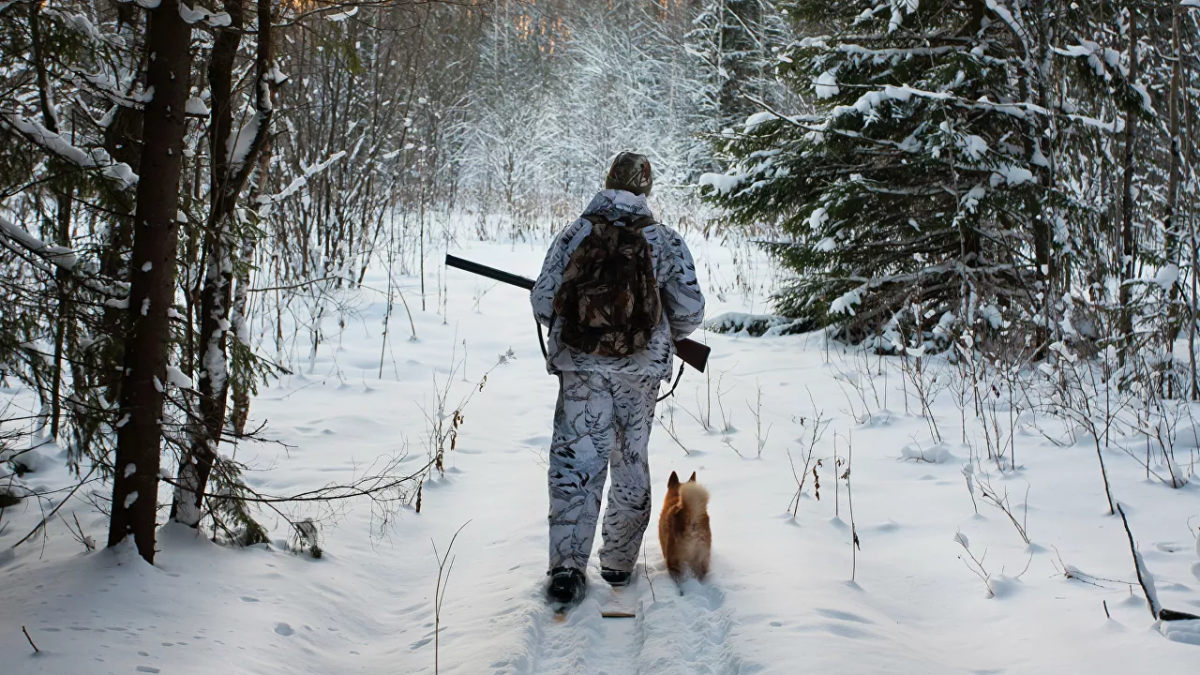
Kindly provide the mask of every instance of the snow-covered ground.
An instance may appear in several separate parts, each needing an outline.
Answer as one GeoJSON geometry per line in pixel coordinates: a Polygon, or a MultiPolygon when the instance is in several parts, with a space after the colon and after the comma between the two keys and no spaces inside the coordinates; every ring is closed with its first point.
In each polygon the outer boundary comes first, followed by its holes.
{"type": "MultiPolygon", "coordinates": [[[[266,436],[288,444],[242,444],[236,457],[255,468],[248,480],[270,493],[285,494],[363,475],[401,452],[414,472],[427,461],[428,417],[436,389],[450,384],[450,406],[472,392],[444,473],[423,485],[420,514],[408,507],[388,520],[366,500],[295,508],[321,519],[323,557],[317,560],[276,545],[240,550],[219,547],[180,527],[160,529],[157,566],[148,566],[129,549],[86,553],[58,519],[43,537],[9,550],[43,515],[31,500],[5,511],[0,542],[0,669],[5,675],[135,673],[609,673],[772,673],[1179,674],[1200,672],[1200,628],[1178,623],[1171,641],[1149,617],[1120,518],[1109,516],[1093,445],[1056,446],[1034,432],[1017,433],[1017,471],[1002,473],[986,462],[976,468],[1010,504],[1033,544],[1027,545],[1005,513],[967,491],[959,411],[946,392],[933,406],[946,445],[934,447],[927,421],[906,411],[900,377],[874,378],[879,392],[866,406],[846,381],[866,377],[855,352],[826,346],[819,336],[746,337],[698,334],[712,346],[711,381],[690,371],[660,417],[679,438],[658,427],[651,443],[651,470],[660,495],[670,471],[696,472],[712,493],[713,574],[706,584],[670,582],[651,526],[644,555],[646,574],[633,590],[636,619],[602,619],[596,609],[608,592],[592,569],[593,595],[563,623],[556,623],[542,601],[546,553],[545,460],[557,382],[544,371],[525,293],[453,270],[443,273],[449,289],[444,317],[436,312],[438,271],[430,267],[429,312],[420,312],[412,278],[401,278],[419,339],[411,343],[403,307],[398,305],[379,378],[385,276],[374,269],[339,331],[337,314],[325,317],[327,337],[310,369],[302,333],[294,374],[261,390],[252,407],[252,426],[266,421],[266,436]],[[803,453],[817,411],[830,423],[816,449],[821,499],[814,498],[812,469],[794,518],[789,510],[803,453]],[[440,638],[435,645],[437,561],[459,529],[440,613],[440,638]],[[968,567],[963,541],[991,577],[987,583],[968,567]],[[493,369],[481,391],[478,381],[510,348],[516,357],[493,369]],[[767,442],[756,450],[756,408],[767,442]],[[711,401],[711,431],[700,426],[711,401]],[[862,546],[852,558],[852,528],[862,546]],[[42,652],[34,655],[22,626],[42,652]]],[[[1200,479],[1177,491],[1148,480],[1132,458],[1115,451],[1105,454],[1110,475],[1165,607],[1200,614],[1200,560],[1195,536],[1200,520],[1200,479]]],[[[702,281],[710,286],[710,317],[725,311],[763,312],[762,297],[736,292],[734,279],[764,281],[766,270],[714,241],[695,240],[702,281]]],[[[535,276],[544,252],[539,244],[464,243],[454,253],[521,274],[535,276]]],[[[61,510],[103,543],[104,518],[78,498],[61,510]]],[[[34,487],[69,484],[51,456],[45,471],[28,476],[34,487]]],[[[289,538],[285,522],[263,514],[280,544],[289,538]]]]}

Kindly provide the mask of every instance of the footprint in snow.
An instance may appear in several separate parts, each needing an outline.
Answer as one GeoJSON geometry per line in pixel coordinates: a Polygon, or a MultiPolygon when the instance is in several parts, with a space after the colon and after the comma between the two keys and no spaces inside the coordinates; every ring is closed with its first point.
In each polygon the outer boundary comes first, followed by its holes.
{"type": "Polygon", "coordinates": [[[285,637],[293,635],[295,631],[288,623],[280,622],[275,625],[274,631],[278,634],[285,637]]]}

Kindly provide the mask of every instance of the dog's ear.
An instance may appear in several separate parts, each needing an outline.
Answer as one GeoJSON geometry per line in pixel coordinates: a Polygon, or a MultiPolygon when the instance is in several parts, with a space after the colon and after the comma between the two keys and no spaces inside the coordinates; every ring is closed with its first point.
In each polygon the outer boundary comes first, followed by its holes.
{"type": "Polygon", "coordinates": [[[669,477],[668,488],[677,487],[680,483],[677,473],[674,470],[669,477]]]}
{"type": "Polygon", "coordinates": [[[688,482],[696,482],[697,478],[697,476],[696,472],[693,472],[688,482]]]}

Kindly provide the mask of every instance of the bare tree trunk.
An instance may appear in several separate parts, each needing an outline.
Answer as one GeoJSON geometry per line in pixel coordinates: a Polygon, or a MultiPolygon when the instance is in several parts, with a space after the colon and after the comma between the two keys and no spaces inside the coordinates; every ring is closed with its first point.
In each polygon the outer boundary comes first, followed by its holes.
{"type": "Polygon", "coordinates": [[[244,139],[231,138],[233,115],[232,87],[234,64],[244,22],[245,0],[225,0],[224,8],[231,18],[230,27],[218,35],[209,69],[209,82],[212,94],[212,157],[211,206],[205,235],[206,269],[200,304],[199,418],[190,420],[191,438],[188,450],[181,459],[177,486],[170,518],[196,528],[201,518],[203,497],[212,470],[225,421],[229,388],[227,344],[232,293],[234,248],[240,248],[232,228],[233,212],[243,186],[266,139],[272,113],[269,86],[271,55],[271,18],[269,0],[259,0],[255,121],[239,133],[254,134],[244,155],[233,151],[244,139]]]}
{"type": "MultiPolygon", "coordinates": [[[[256,241],[248,236],[244,241],[240,256],[240,268],[237,273],[232,310],[234,330],[241,330],[247,319],[247,307],[249,295],[250,273],[249,269],[255,255],[256,241]]],[[[234,378],[231,384],[233,409],[230,416],[234,432],[238,437],[244,435],[249,413],[250,401],[250,389],[247,377],[234,378]]],[[[252,186],[251,197],[265,194],[268,186],[268,174],[272,152],[269,135],[258,158],[257,180],[252,186]]]]}
{"type": "MultiPolygon", "coordinates": [[[[1172,38],[1174,57],[1168,103],[1170,155],[1164,224],[1166,249],[1166,263],[1179,267],[1178,196],[1181,179],[1182,148],[1179,135],[1180,127],[1179,99],[1181,94],[1183,53],[1180,42],[1180,16],[1183,10],[1178,1],[1173,3],[1172,38]]],[[[1168,295],[1168,304],[1163,322],[1163,344],[1168,353],[1173,353],[1175,338],[1179,331],[1183,313],[1177,306],[1180,289],[1178,281],[1172,283],[1168,295]]],[[[1174,378],[1166,378],[1166,395],[1172,398],[1174,378]]]]}
{"type": "MultiPolygon", "coordinates": [[[[1134,154],[1137,137],[1137,110],[1129,109],[1126,114],[1126,123],[1122,169],[1122,210],[1121,249],[1122,258],[1119,262],[1120,280],[1121,329],[1123,333],[1123,342],[1122,361],[1133,346],[1133,310],[1130,306],[1131,298],[1131,288],[1129,283],[1134,277],[1134,266],[1137,252],[1133,229],[1133,174],[1134,154]]],[[[1130,59],[1129,80],[1136,83],[1138,76],[1138,47],[1137,17],[1135,13],[1130,13],[1130,59]]]]}
{"type": "Polygon", "coordinates": [[[140,555],[149,563],[154,561],[157,495],[161,458],[163,391],[171,334],[168,312],[172,307],[175,285],[178,192],[186,127],[185,104],[189,89],[192,60],[190,49],[191,27],[181,18],[179,0],[162,0],[158,7],[149,11],[147,34],[147,87],[155,93],[144,109],[144,141],[133,231],[129,303],[130,319],[121,393],[114,472],[114,485],[108,546],[115,546],[132,534],[140,555]]]}

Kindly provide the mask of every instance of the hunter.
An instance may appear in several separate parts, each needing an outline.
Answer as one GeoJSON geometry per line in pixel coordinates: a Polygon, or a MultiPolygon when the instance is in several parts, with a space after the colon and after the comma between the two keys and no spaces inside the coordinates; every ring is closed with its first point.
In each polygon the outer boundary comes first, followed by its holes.
{"type": "Polygon", "coordinates": [[[674,341],[688,336],[702,324],[706,302],[698,284],[692,255],[679,234],[657,220],[646,202],[652,187],[651,163],[645,155],[623,152],[615,157],[606,174],[605,189],[596,194],[581,216],[558,235],[548,252],[530,300],[537,320],[549,328],[547,367],[560,381],[549,464],[549,600],[571,605],[583,598],[587,590],[586,570],[592,547],[606,476],[612,474],[599,554],[602,578],[614,586],[628,585],[651,514],[648,444],[660,382],[671,379],[674,341]]]}

